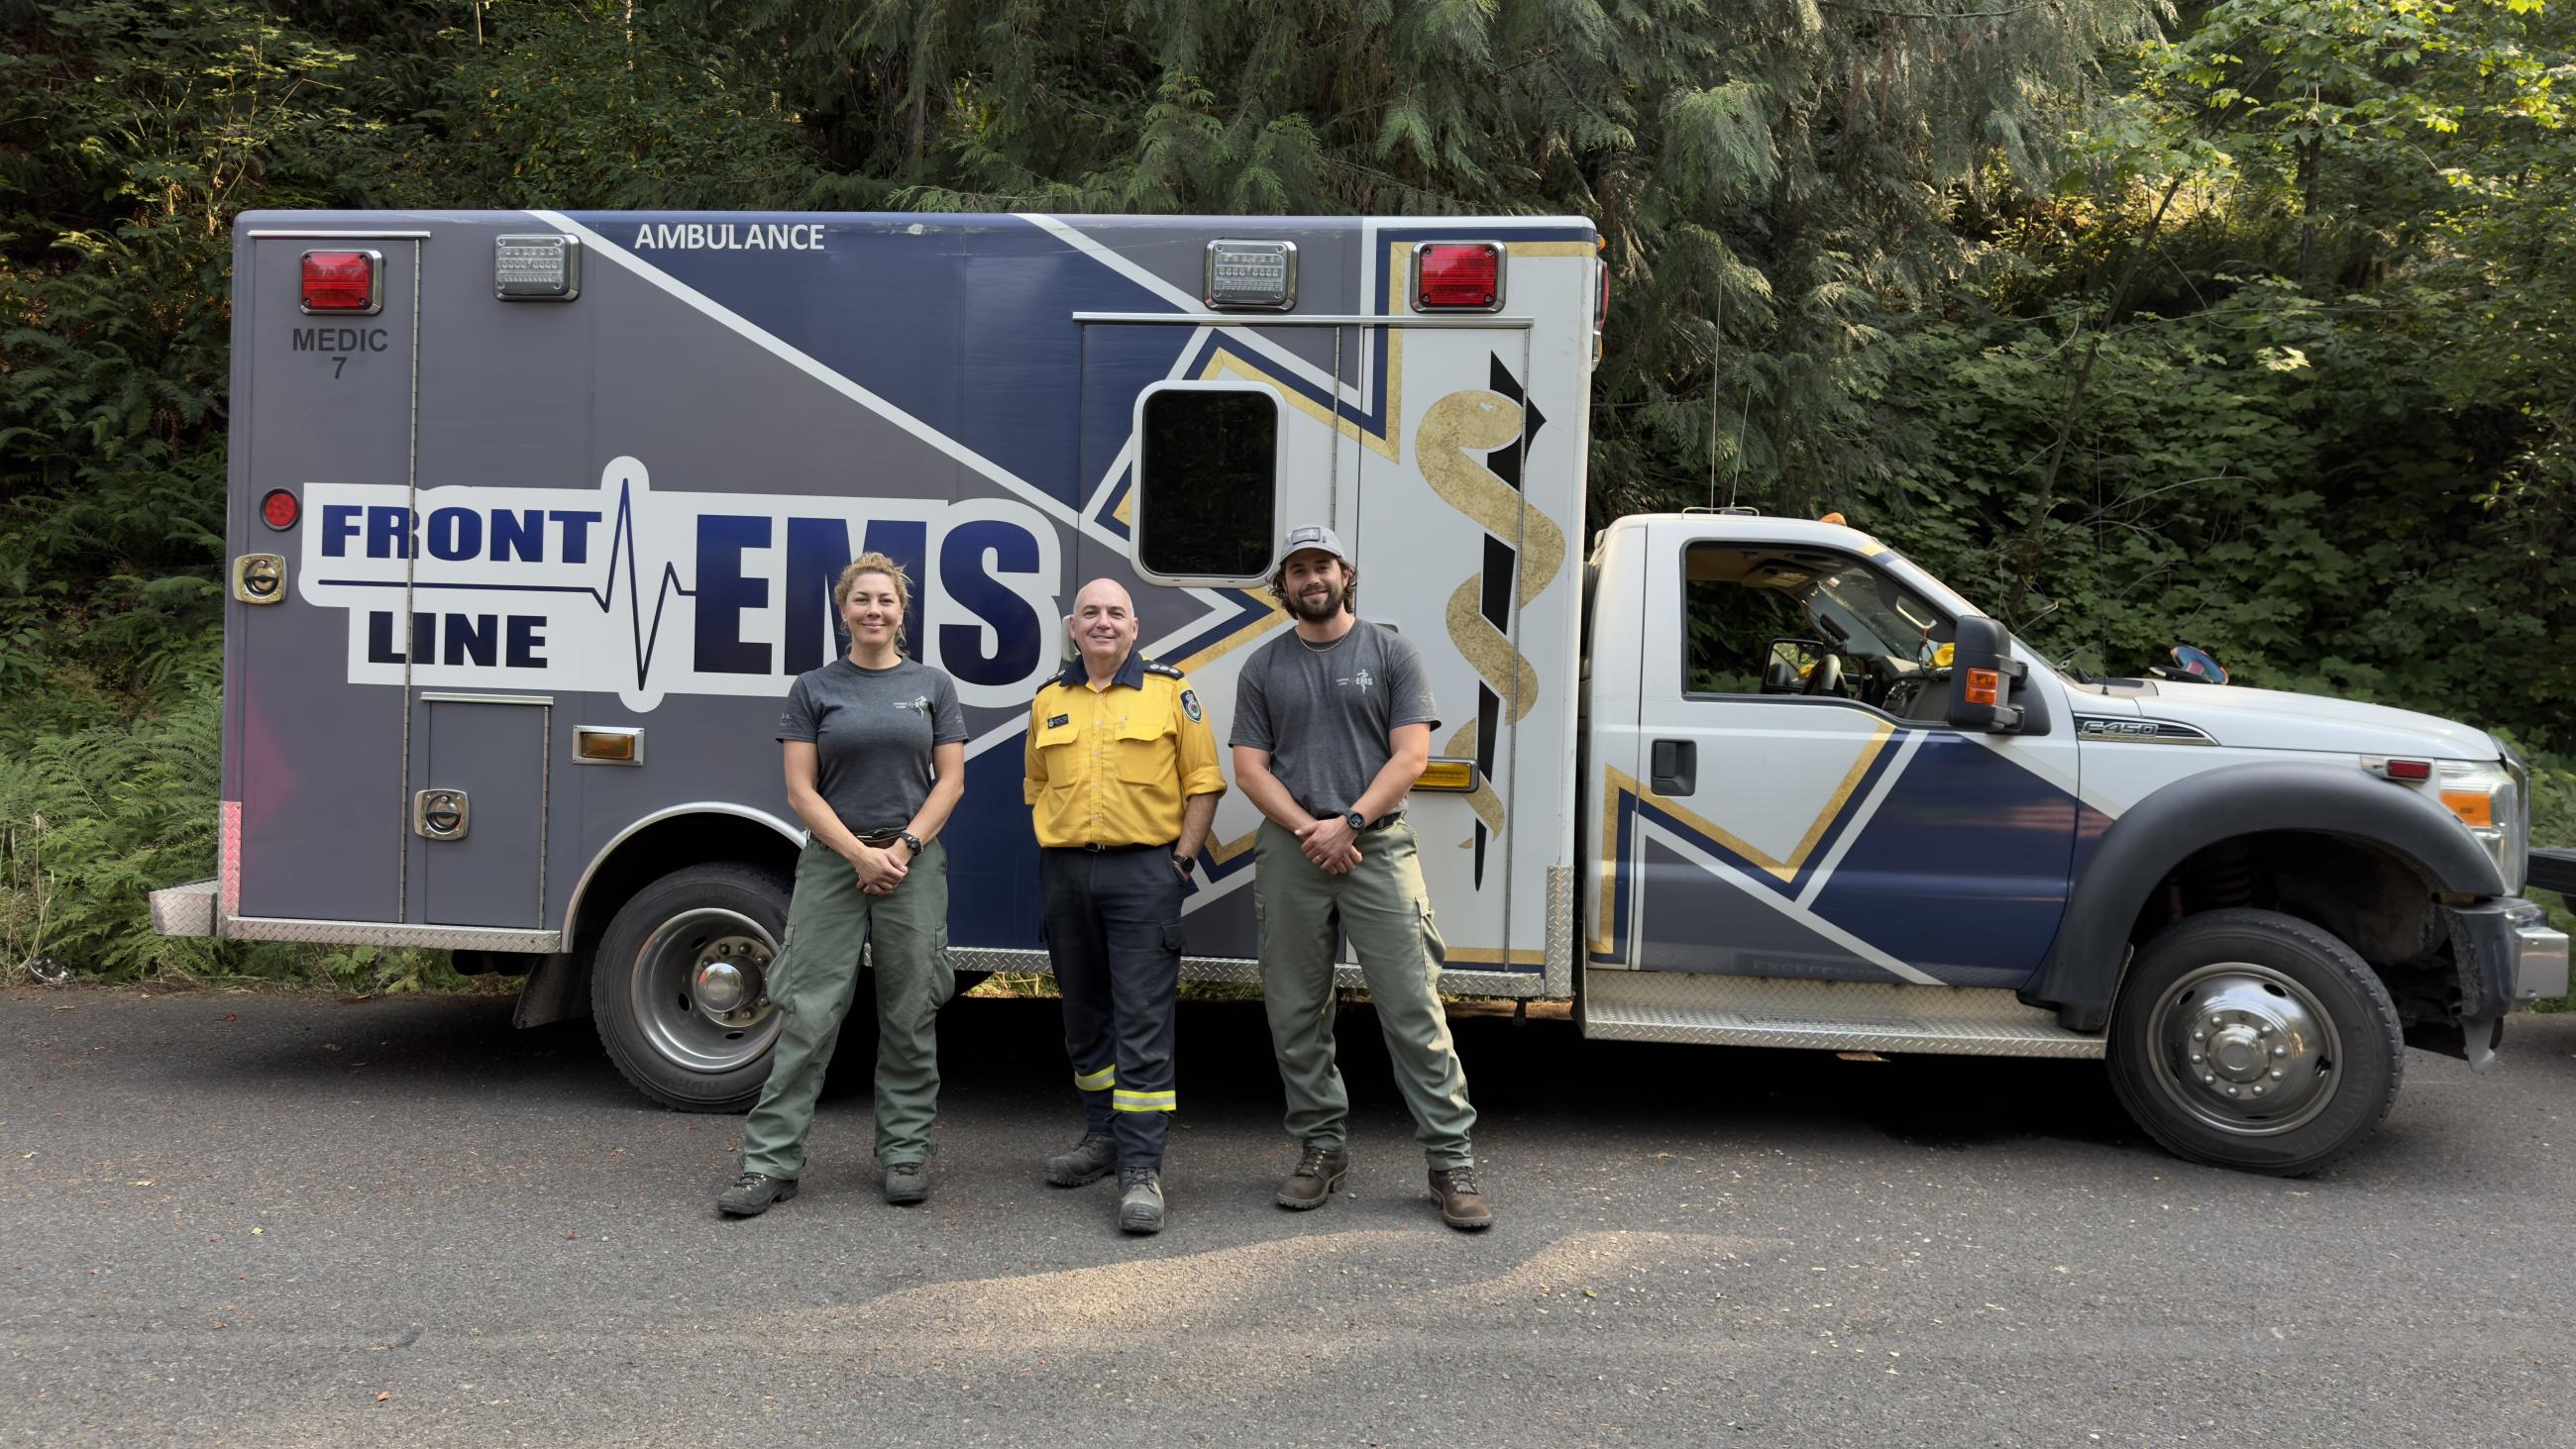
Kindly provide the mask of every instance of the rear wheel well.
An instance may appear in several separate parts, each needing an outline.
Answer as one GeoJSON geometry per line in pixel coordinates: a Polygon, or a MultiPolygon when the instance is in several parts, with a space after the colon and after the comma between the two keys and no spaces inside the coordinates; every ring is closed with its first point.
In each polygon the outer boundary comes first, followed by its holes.
{"type": "Polygon", "coordinates": [[[2179,921],[2212,911],[2245,908],[2275,911],[2311,922],[2347,945],[2378,974],[2406,1022],[2455,1020],[2461,999],[2448,929],[2437,898],[2437,886],[2415,862],[2377,842],[2320,832],[2282,831],[2238,836],[2206,845],[2179,862],[2152,890],[2129,934],[2132,948],[2179,921]]]}
{"type": "Polygon", "coordinates": [[[578,979],[570,984],[586,1001],[589,966],[609,922],[635,893],[661,877],[694,865],[732,862],[773,874],[783,886],[793,878],[799,844],[760,820],[725,813],[705,812],[674,816],[652,823],[617,844],[582,886],[566,931],[566,947],[578,979]]]}

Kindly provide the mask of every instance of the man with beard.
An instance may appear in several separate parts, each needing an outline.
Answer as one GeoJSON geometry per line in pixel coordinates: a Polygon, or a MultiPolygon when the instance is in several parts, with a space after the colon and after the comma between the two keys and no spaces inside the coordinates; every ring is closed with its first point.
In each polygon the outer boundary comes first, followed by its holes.
{"type": "Polygon", "coordinates": [[[1260,965],[1268,1019],[1287,1101],[1286,1128],[1303,1153],[1275,1199],[1283,1209],[1321,1208],[1348,1172],[1346,1087],[1337,1065],[1334,1033],[1336,928],[1348,931],[1375,1007],[1398,1085],[1428,1159],[1430,1191],[1451,1227],[1477,1231],[1494,1221],[1475,1181],[1470,1135],[1476,1117],[1435,985],[1445,952],[1425,891],[1414,830],[1403,819],[1408,793],[1427,763],[1436,710],[1417,649],[1397,633],[1356,616],[1356,572],[1333,529],[1310,525],[1290,531],[1269,587],[1294,619],[1294,630],[1258,650],[1243,666],[1231,737],[1237,783],[1261,812],[1255,887],[1261,923],[1260,965]]]}
{"type": "Polygon", "coordinates": [[[1134,653],[1140,625],[1127,591],[1110,579],[1085,584],[1067,622],[1079,654],[1033,700],[1025,754],[1024,793],[1041,847],[1042,925],[1062,998],[1066,1045],[1086,1115],[1086,1133],[1072,1150],[1046,1159],[1045,1175],[1056,1186],[1079,1187],[1118,1169],[1122,1186],[1117,1223],[1127,1233],[1154,1234],[1165,1224],[1165,1202],[1158,1174],[1177,1097],[1174,1088],[1174,1018],[1183,895],[1224,785],[1203,707],[1179,670],[1134,653]]]}

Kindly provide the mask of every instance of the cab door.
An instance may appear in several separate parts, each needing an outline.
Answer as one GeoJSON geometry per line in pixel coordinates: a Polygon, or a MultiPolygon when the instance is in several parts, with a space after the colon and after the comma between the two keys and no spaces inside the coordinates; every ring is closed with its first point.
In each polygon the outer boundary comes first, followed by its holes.
{"type": "MultiPolygon", "coordinates": [[[[350,684],[351,613],[306,601],[299,591],[310,569],[324,561],[314,544],[322,522],[303,507],[305,490],[315,483],[359,483],[408,490],[412,484],[418,276],[426,232],[328,231],[247,232],[235,257],[235,427],[227,528],[231,564],[226,622],[225,916],[388,922],[401,920],[400,888],[405,834],[404,690],[350,684]],[[307,270],[321,272],[322,290],[308,300],[307,270]]],[[[400,618],[404,589],[388,588],[387,611],[400,618]]]]}
{"type": "Polygon", "coordinates": [[[1646,618],[1677,623],[1641,659],[1631,857],[1638,880],[1632,964],[1646,970],[1987,987],[2018,987],[2042,965],[2063,911],[2075,831],[2074,742],[2062,708],[2046,722],[2051,732],[2005,738],[1970,735],[1942,722],[1945,680],[1928,658],[1949,635],[1952,619],[1860,553],[1798,537],[1765,539],[1734,532],[1667,536],[1646,579],[1646,618]]]}

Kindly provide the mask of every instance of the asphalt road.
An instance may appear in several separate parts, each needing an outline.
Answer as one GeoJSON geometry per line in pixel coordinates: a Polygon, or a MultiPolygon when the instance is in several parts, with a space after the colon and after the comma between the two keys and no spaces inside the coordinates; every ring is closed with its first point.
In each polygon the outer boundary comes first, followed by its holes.
{"type": "Polygon", "coordinates": [[[1472,1237],[1439,1224],[1365,1011],[1345,1018],[1344,1053],[1358,1103],[1352,1193],[1306,1216],[1273,1208],[1269,1190],[1290,1160],[1257,1004],[1186,1005],[1167,1233],[1140,1241],[1113,1230],[1111,1186],[1049,1190],[1033,1166],[1077,1127],[1048,1001],[960,1001],[942,1021],[946,1094],[930,1205],[901,1211],[876,1200],[863,1051],[827,1090],[803,1195],[760,1220],[719,1221],[710,1198],[732,1171],[735,1120],[661,1113],[629,1094],[580,1023],[514,1035],[505,998],[339,1001],[309,994],[22,989],[0,995],[0,1439],[38,1443],[1051,1443],[2576,1444],[2576,1015],[2517,1020],[2495,1074],[2412,1052],[2396,1112],[2367,1149],[2324,1178],[2284,1183],[2175,1162],[2129,1127],[2095,1066],[1584,1044],[1563,1021],[1458,1023],[1500,1226],[1472,1237]]]}

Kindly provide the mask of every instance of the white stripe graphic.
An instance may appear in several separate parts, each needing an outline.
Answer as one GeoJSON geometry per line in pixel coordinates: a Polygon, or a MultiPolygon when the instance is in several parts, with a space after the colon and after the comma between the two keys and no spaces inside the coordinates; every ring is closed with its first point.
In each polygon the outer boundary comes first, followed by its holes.
{"type": "Polygon", "coordinates": [[[1802,908],[1810,906],[1828,882],[1839,863],[1874,816],[1922,742],[1922,732],[1909,730],[1903,734],[1895,759],[1881,775],[1859,809],[1844,826],[1825,857],[1813,870],[1796,903],[1802,908]]]}
{"type": "Polygon", "coordinates": [[[1643,840],[1649,833],[1691,861],[1716,875],[1758,901],[1866,961],[1906,981],[1925,986],[1944,983],[1781,895],[1711,854],[1694,840],[1668,829],[1640,812],[1636,818],[1640,829],[1633,867],[1640,882],[1643,877],[1643,840]]]}

